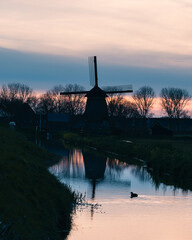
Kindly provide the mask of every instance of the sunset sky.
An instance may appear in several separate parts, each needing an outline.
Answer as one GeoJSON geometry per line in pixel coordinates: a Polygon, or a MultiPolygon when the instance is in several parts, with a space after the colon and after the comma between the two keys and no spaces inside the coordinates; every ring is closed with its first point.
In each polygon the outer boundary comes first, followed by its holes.
{"type": "Polygon", "coordinates": [[[47,90],[58,84],[77,83],[89,89],[88,56],[96,55],[98,57],[99,83],[102,86],[128,84],[132,84],[134,91],[144,85],[152,86],[158,95],[162,87],[178,87],[187,89],[191,95],[192,93],[192,0],[186,0],[109,0],[80,0],[27,0],[0,0],[0,85],[11,82],[19,82],[27,84],[37,91],[47,90]]]}

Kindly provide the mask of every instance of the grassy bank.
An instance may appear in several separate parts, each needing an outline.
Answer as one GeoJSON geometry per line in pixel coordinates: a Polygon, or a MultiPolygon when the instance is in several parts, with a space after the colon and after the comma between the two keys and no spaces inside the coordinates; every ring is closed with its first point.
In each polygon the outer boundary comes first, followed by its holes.
{"type": "Polygon", "coordinates": [[[134,159],[143,159],[149,170],[155,178],[159,177],[159,181],[165,181],[173,184],[179,187],[185,188],[192,189],[192,140],[187,138],[131,138],[127,139],[115,136],[81,136],[77,134],[73,133],[64,133],[64,139],[68,142],[79,145],[91,146],[96,148],[100,151],[104,151],[111,152],[119,154],[118,158],[128,162],[133,162],[134,159]],[[132,142],[126,142],[125,140],[128,140],[132,142]]]}
{"type": "Polygon", "coordinates": [[[52,239],[56,240],[62,239],[66,235],[68,230],[70,230],[71,222],[70,214],[72,209],[73,195],[68,188],[61,184],[48,172],[47,168],[50,163],[54,161],[54,156],[39,148],[35,145],[27,140],[23,135],[0,126],[0,210],[0,239],[22,240],[43,240],[52,239]]]}

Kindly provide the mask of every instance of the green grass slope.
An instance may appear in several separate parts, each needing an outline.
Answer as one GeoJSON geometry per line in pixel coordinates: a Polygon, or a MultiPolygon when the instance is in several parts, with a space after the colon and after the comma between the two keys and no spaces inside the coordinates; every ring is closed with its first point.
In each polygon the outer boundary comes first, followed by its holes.
{"type": "Polygon", "coordinates": [[[27,140],[20,134],[0,126],[0,239],[40,240],[49,239],[59,240],[67,235],[67,231],[70,230],[71,222],[70,214],[72,209],[73,195],[68,188],[58,182],[47,170],[47,164],[54,160],[54,157],[42,149],[27,140]]]}

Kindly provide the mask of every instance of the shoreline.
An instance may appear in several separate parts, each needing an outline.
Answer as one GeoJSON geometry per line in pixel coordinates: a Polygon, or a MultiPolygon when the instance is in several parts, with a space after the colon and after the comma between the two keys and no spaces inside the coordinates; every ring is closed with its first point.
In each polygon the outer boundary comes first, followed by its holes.
{"type": "Polygon", "coordinates": [[[129,141],[124,141],[125,136],[101,136],[85,135],[83,136],[73,132],[68,132],[63,134],[63,138],[65,142],[83,147],[87,147],[91,149],[112,155],[119,158],[122,161],[126,162],[130,164],[144,165],[147,170],[157,182],[161,181],[163,183],[174,186],[183,188],[185,190],[192,190],[192,141],[189,139],[183,139],[171,138],[167,139],[163,138],[133,138],[129,137],[129,141]]]}

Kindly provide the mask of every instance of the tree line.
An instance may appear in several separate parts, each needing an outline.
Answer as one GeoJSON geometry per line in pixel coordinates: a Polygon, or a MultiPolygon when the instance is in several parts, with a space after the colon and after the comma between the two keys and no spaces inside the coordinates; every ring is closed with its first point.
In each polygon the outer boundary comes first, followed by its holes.
{"type": "MultiPolygon", "coordinates": [[[[78,115],[84,113],[86,101],[83,94],[76,94],[60,95],[60,92],[85,91],[84,87],[77,84],[58,85],[47,91],[39,96],[36,95],[32,89],[27,85],[19,83],[10,83],[12,84],[3,85],[0,91],[0,108],[1,114],[7,115],[11,114],[18,105],[26,103],[30,105],[33,110],[38,114],[59,113],[66,113],[72,115],[78,115]]],[[[122,94],[108,94],[107,100],[108,112],[110,117],[114,116],[130,118],[143,118],[152,117],[153,115],[152,111],[153,105],[156,99],[156,95],[152,87],[147,86],[143,86],[133,93],[131,101],[129,100],[122,94]]],[[[170,87],[171,88],[162,88],[160,94],[160,101],[161,107],[168,118],[190,118],[189,112],[185,110],[185,109],[191,98],[187,90],[183,89],[170,87]]],[[[115,90],[114,88],[106,89],[109,90],[115,90]]]]}

